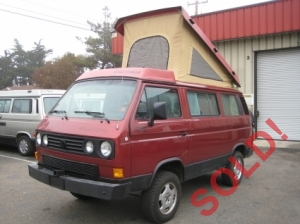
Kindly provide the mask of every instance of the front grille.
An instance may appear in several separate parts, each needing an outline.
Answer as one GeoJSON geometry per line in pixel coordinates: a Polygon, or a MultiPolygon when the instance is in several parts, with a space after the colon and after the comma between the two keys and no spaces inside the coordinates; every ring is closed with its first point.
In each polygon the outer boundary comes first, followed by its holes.
{"type": "Polygon", "coordinates": [[[56,158],[51,156],[45,155],[43,155],[43,164],[51,167],[55,169],[63,170],[63,171],[75,174],[82,176],[82,175],[85,176],[96,178],[99,176],[98,167],[97,165],[94,165],[76,162],[56,158]]]}
{"type": "Polygon", "coordinates": [[[84,139],[75,137],[65,136],[60,135],[48,134],[48,147],[56,149],[61,149],[69,151],[82,152],[83,152],[83,147],[84,139]]]}

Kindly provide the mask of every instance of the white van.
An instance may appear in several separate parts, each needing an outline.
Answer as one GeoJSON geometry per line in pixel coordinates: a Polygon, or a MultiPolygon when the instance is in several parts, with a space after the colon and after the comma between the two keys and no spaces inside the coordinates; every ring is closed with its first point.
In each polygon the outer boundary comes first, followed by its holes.
{"type": "Polygon", "coordinates": [[[22,90],[0,91],[0,144],[17,145],[20,154],[24,156],[32,155],[35,150],[35,130],[38,124],[58,101],[65,92],[65,90],[43,89],[36,89],[32,90],[22,90]]]}

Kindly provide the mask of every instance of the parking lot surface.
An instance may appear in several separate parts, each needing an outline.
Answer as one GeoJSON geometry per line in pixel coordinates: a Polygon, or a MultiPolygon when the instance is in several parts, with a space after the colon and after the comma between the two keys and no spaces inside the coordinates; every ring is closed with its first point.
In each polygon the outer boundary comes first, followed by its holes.
{"type": "MultiPolygon", "coordinates": [[[[260,165],[248,179],[244,178],[234,193],[228,196],[222,196],[213,190],[210,184],[211,173],[186,182],[182,184],[182,191],[181,204],[174,218],[169,223],[236,223],[299,223],[300,215],[300,149],[294,148],[277,148],[267,160],[263,162],[256,154],[245,160],[245,168],[249,169],[257,161],[260,165]],[[215,196],[219,204],[217,210],[209,216],[204,216],[199,213],[204,209],[211,209],[211,203],[196,207],[191,203],[191,196],[199,188],[207,189],[207,194],[196,197],[199,201],[207,196],[215,196]]],[[[23,157],[18,154],[17,149],[1,145],[0,147],[0,223],[20,223],[24,224],[41,223],[61,223],[65,224],[88,223],[150,223],[141,213],[139,197],[131,196],[123,200],[109,201],[94,199],[83,201],[76,199],[68,192],[56,189],[32,179],[28,174],[28,164],[36,161],[33,157],[23,157]]],[[[221,188],[228,189],[221,182],[217,180],[221,188]]],[[[267,147],[262,150],[267,153],[267,147]]]]}

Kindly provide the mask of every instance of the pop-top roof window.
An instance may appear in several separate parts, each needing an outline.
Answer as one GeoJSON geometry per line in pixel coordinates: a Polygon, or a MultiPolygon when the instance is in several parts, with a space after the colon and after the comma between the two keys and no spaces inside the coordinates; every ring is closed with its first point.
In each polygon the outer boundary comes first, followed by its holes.
{"type": "Polygon", "coordinates": [[[203,78],[215,80],[219,81],[223,81],[219,76],[212,68],[202,56],[198,53],[196,49],[193,49],[190,74],[194,76],[197,76],[203,78]]]}
{"type": "Polygon", "coordinates": [[[159,69],[167,69],[169,54],[169,46],[168,42],[164,37],[160,36],[153,36],[155,37],[150,37],[141,39],[137,41],[132,45],[129,56],[128,63],[127,67],[143,67],[159,69]]]}

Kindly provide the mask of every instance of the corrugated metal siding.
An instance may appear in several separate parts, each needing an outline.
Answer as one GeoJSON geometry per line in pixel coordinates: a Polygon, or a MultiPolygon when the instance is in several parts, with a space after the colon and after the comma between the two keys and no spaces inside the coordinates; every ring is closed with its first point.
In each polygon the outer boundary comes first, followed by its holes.
{"type": "Polygon", "coordinates": [[[274,139],[282,140],[281,139],[282,132],[280,135],[264,122],[270,118],[280,129],[284,133],[288,136],[288,140],[296,140],[300,141],[300,100],[300,78],[299,74],[300,68],[300,48],[290,49],[257,52],[257,109],[259,112],[259,116],[257,120],[257,129],[260,131],[266,131],[274,139]]]}
{"type": "Polygon", "coordinates": [[[253,78],[254,70],[254,52],[257,51],[278,49],[296,47],[300,47],[300,32],[297,33],[283,34],[274,35],[270,36],[258,37],[236,40],[218,42],[214,42],[214,44],[217,48],[239,77],[241,84],[241,91],[246,94],[254,94],[254,76],[253,78]]]}
{"type": "Polygon", "coordinates": [[[300,30],[300,0],[279,0],[277,1],[264,3],[251,6],[206,14],[193,17],[195,22],[203,31],[211,41],[216,41],[234,39],[256,36],[267,35],[271,34],[298,31],[300,30]]]}

